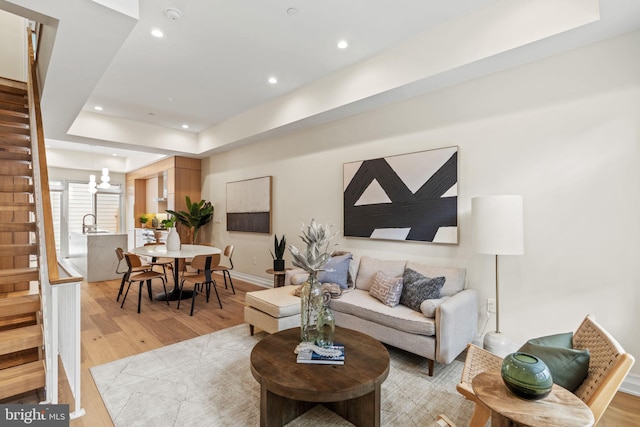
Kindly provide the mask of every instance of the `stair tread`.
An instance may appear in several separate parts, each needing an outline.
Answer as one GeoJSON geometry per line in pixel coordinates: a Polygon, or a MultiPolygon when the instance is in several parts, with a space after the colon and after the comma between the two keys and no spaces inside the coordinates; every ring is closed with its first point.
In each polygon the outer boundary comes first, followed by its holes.
{"type": "MultiPolygon", "coordinates": [[[[0,92],[11,94],[15,94],[23,96],[27,96],[27,91],[25,87],[18,87],[11,85],[1,84],[0,87],[0,92]]],[[[16,82],[19,84],[17,85],[26,86],[26,83],[22,82],[16,82]]]]}
{"type": "Polygon", "coordinates": [[[0,256],[11,256],[32,255],[37,254],[38,248],[36,244],[2,244],[0,247],[0,256]]]}
{"type": "Polygon", "coordinates": [[[21,126],[15,126],[7,124],[0,124],[0,131],[1,133],[17,135],[29,135],[31,134],[31,130],[27,127],[21,126]]]}
{"type": "Polygon", "coordinates": [[[35,207],[35,203],[27,202],[0,202],[0,211],[6,212],[9,211],[32,211],[35,207]]]}
{"type": "MultiPolygon", "coordinates": [[[[24,268],[4,269],[0,271],[0,285],[11,283],[18,283],[26,281],[37,281],[39,278],[39,270],[35,267],[26,267],[24,268]]],[[[38,295],[26,295],[26,296],[7,298],[0,298],[0,314],[5,315],[17,314],[32,311],[34,310],[22,311],[9,307],[8,305],[30,304],[37,303],[38,307],[40,303],[38,295]],[[18,300],[18,298],[26,298],[23,300],[18,300]]]]}
{"type": "Polygon", "coordinates": [[[36,230],[36,222],[15,222],[13,223],[0,223],[0,232],[30,232],[36,230]]]}
{"type": "Polygon", "coordinates": [[[42,329],[41,325],[32,325],[18,328],[5,330],[0,335],[0,355],[2,355],[33,348],[37,348],[42,346],[42,329]]]}
{"type": "Polygon", "coordinates": [[[0,371],[0,384],[3,384],[0,388],[0,399],[3,399],[30,391],[39,389],[45,387],[45,369],[43,359],[37,361],[28,363],[5,369],[0,371]]]}
{"type": "Polygon", "coordinates": [[[0,184],[0,193],[34,193],[34,184],[23,184],[19,183],[17,184],[0,184]]]}
{"type": "Polygon", "coordinates": [[[0,150],[0,160],[16,161],[29,162],[33,159],[30,153],[23,150],[17,151],[0,150]]]}
{"type": "Polygon", "coordinates": [[[16,135],[0,134],[0,146],[13,147],[23,147],[30,148],[31,146],[30,137],[22,135],[16,135]]]}

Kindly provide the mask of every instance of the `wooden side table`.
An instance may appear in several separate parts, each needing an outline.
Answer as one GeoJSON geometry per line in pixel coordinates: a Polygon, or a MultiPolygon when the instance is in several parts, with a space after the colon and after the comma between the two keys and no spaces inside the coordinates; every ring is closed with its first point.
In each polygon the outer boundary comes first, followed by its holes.
{"type": "Polygon", "coordinates": [[[592,427],[595,419],[590,409],[585,403],[572,393],[554,383],[551,393],[547,397],[537,400],[525,400],[515,395],[507,388],[502,379],[500,373],[494,372],[483,372],[472,379],[472,387],[479,401],[491,410],[491,427],[498,427],[527,426],[534,427],[592,427]]]}
{"type": "Polygon", "coordinates": [[[291,270],[291,268],[285,268],[285,270],[283,271],[276,271],[272,269],[268,269],[267,268],[266,273],[271,274],[274,276],[274,288],[276,287],[280,287],[285,285],[285,281],[286,271],[291,270]]]}

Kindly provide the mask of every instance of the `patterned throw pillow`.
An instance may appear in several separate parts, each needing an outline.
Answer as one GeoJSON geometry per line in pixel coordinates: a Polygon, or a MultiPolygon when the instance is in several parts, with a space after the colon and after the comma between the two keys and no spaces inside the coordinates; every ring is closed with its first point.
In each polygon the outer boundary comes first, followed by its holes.
{"type": "Polygon", "coordinates": [[[392,277],[379,270],[373,278],[371,287],[369,291],[369,294],[390,307],[395,307],[399,303],[403,287],[403,281],[402,277],[392,277]]]}
{"type": "Polygon", "coordinates": [[[401,304],[420,312],[420,306],[422,302],[428,299],[436,299],[440,297],[440,292],[445,282],[445,277],[429,278],[409,268],[404,270],[403,279],[403,288],[400,303],[401,304]]]}

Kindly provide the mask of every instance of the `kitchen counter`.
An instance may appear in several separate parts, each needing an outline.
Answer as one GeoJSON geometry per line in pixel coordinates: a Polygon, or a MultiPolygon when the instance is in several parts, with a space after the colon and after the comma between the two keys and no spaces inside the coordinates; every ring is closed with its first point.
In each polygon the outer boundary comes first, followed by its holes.
{"type": "MultiPolygon", "coordinates": [[[[97,230],[89,233],[73,232],[70,233],[69,256],[69,260],[84,276],[87,282],[117,279],[121,277],[116,271],[118,262],[115,252],[115,248],[121,247],[127,252],[127,235],[123,233],[117,233],[101,230],[97,230]]],[[[126,265],[121,265],[121,271],[126,270],[126,265]]]]}

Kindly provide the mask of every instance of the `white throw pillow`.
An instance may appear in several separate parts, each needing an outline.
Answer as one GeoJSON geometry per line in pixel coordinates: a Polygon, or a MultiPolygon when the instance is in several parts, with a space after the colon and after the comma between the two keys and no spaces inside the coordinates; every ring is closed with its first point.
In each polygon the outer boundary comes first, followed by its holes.
{"type": "Polygon", "coordinates": [[[443,297],[438,299],[428,299],[423,301],[420,306],[420,309],[424,316],[428,318],[434,318],[436,310],[441,304],[450,297],[443,297]]]}

